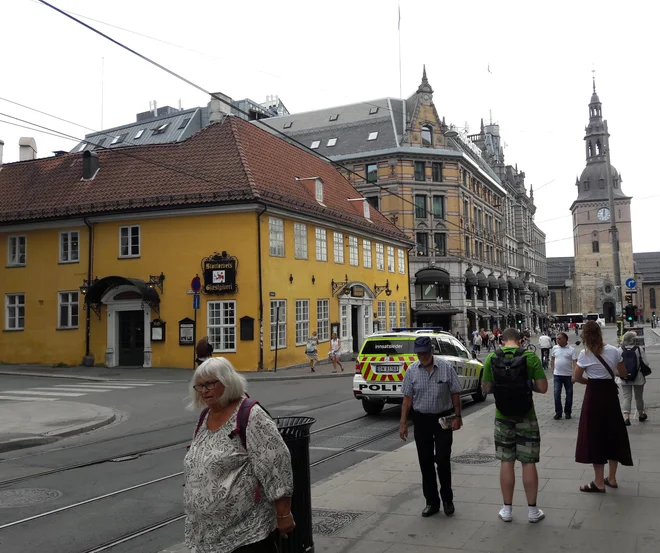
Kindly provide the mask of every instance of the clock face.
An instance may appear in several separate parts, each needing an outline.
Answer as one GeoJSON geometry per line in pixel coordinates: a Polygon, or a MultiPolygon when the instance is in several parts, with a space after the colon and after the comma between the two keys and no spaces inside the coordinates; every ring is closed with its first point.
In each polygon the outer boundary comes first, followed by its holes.
{"type": "Polygon", "coordinates": [[[610,217],[610,212],[608,208],[602,208],[598,210],[597,215],[600,221],[609,221],[610,217]]]}

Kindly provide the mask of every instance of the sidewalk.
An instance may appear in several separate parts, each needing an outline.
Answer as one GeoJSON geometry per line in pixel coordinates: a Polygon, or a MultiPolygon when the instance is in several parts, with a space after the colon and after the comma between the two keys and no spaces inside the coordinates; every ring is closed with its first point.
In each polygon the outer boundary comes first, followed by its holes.
{"type": "MultiPolygon", "coordinates": [[[[137,380],[162,380],[187,382],[192,376],[192,368],[152,368],[118,367],[111,368],[78,366],[74,367],[53,367],[42,365],[0,365],[0,375],[48,377],[94,381],[137,380]]],[[[249,381],[280,381],[289,380],[350,377],[354,375],[354,363],[350,361],[343,361],[345,368],[344,373],[332,374],[332,365],[329,361],[325,360],[316,365],[316,373],[311,373],[309,365],[279,368],[275,371],[262,371],[240,372],[249,381]]]]}
{"type": "Polygon", "coordinates": [[[21,402],[13,401],[9,403],[0,404],[0,420],[2,424],[0,428],[0,452],[7,451],[51,443],[59,439],[91,431],[111,423],[116,419],[116,414],[112,409],[95,405],[73,402],[58,401],[48,402],[48,409],[35,409],[35,402],[21,402]]]}
{"type": "MultiPolygon", "coordinates": [[[[574,454],[584,386],[575,385],[573,420],[553,421],[554,405],[551,379],[548,394],[534,396],[542,435],[538,506],[546,513],[546,519],[535,525],[527,523],[527,508],[518,464],[513,524],[504,523],[496,516],[502,503],[499,482],[499,464],[493,457],[493,398],[489,397],[489,407],[465,417],[463,429],[455,434],[452,466],[456,513],[451,519],[440,514],[424,520],[420,515],[425,504],[414,442],[400,449],[363,462],[316,485],[312,488],[316,553],[455,553],[534,551],[539,553],[565,551],[584,553],[657,553],[660,534],[660,442],[658,410],[660,395],[658,369],[649,380],[646,392],[650,420],[642,424],[635,421],[629,431],[635,466],[619,468],[619,490],[608,489],[606,494],[585,494],[578,487],[594,479],[591,466],[575,464],[574,454]]],[[[167,553],[188,553],[182,543],[167,549],[167,553]]]]}

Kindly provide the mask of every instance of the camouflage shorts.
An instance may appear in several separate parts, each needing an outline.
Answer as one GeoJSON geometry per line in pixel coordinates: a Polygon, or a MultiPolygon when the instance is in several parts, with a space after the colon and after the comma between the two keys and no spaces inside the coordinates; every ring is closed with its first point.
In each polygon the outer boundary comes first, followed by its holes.
{"type": "Polygon", "coordinates": [[[540,435],[538,421],[522,418],[515,421],[496,419],[494,436],[497,460],[508,462],[512,462],[517,460],[523,463],[538,463],[540,459],[540,435]]]}

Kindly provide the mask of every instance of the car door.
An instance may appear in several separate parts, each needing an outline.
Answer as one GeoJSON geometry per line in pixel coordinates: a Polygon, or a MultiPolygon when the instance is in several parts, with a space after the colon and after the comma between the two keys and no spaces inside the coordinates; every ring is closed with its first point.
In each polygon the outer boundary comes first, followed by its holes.
{"type": "Polygon", "coordinates": [[[451,339],[458,357],[458,361],[461,365],[465,381],[464,391],[474,392],[477,388],[479,375],[481,364],[476,360],[472,359],[470,354],[466,347],[459,341],[453,338],[451,339]]]}
{"type": "Polygon", "coordinates": [[[445,336],[441,336],[437,338],[440,348],[442,358],[451,364],[454,368],[461,384],[461,388],[464,392],[468,384],[467,382],[464,368],[460,358],[458,355],[451,338],[445,336]]]}

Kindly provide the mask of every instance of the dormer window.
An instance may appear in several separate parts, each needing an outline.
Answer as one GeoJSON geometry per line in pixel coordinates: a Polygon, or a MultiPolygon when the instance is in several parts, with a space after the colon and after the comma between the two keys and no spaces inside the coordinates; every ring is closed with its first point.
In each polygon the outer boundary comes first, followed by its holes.
{"type": "Polygon", "coordinates": [[[163,124],[152,130],[154,135],[164,133],[167,128],[168,128],[169,124],[170,123],[166,123],[164,124],[163,124]]]}
{"type": "Polygon", "coordinates": [[[334,114],[330,115],[329,121],[337,121],[339,116],[339,114],[334,114]]]}
{"type": "Polygon", "coordinates": [[[433,137],[432,130],[430,126],[423,126],[421,130],[421,134],[422,144],[424,146],[432,146],[433,144],[433,137]]]}
{"type": "Polygon", "coordinates": [[[286,123],[285,123],[283,128],[286,129],[288,129],[292,127],[292,122],[288,122],[286,123]]]}
{"type": "Polygon", "coordinates": [[[315,180],[315,195],[317,202],[322,203],[323,203],[323,183],[322,179],[318,178],[316,179],[315,180]]]}
{"type": "Polygon", "coordinates": [[[331,147],[335,146],[337,142],[337,138],[329,138],[327,142],[327,147],[331,147]]]}
{"type": "Polygon", "coordinates": [[[141,138],[145,131],[145,129],[140,129],[136,134],[134,138],[135,139],[137,139],[141,138]]]}
{"type": "Polygon", "coordinates": [[[313,149],[318,149],[320,145],[321,141],[320,140],[316,140],[312,142],[310,148],[313,149]]]}
{"type": "Polygon", "coordinates": [[[371,107],[369,111],[369,113],[370,115],[375,114],[377,114],[379,109],[378,107],[371,107]]]}
{"type": "Polygon", "coordinates": [[[378,138],[378,131],[374,131],[376,132],[370,132],[368,136],[368,140],[370,141],[375,140],[378,138]]]}
{"type": "Polygon", "coordinates": [[[368,201],[364,200],[363,203],[363,214],[366,219],[370,219],[370,205],[368,201]]]}

